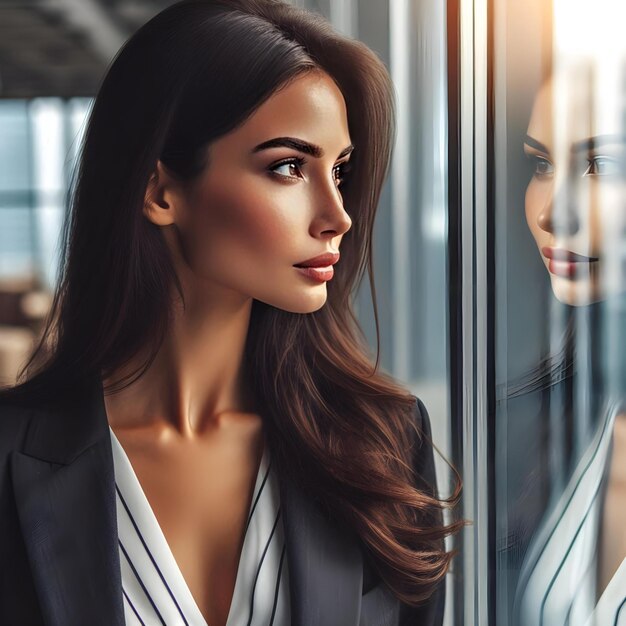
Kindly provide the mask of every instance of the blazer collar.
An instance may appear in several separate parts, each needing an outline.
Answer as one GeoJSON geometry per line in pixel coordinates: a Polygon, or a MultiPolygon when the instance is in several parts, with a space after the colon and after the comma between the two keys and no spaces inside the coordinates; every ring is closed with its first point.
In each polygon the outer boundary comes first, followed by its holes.
{"type": "Polygon", "coordinates": [[[22,451],[13,451],[11,459],[12,478],[18,515],[44,622],[53,625],[98,623],[116,625],[124,625],[116,513],[115,486],[111,445],[100,379],[91,382],[83,389],[77,389],[72,404],[64,409],[40,409],[32,414],[25,442],[22,451]]]}
{"type": "MultiPolygon", "coordinates": [[[[22,451],[14,451],[11,460],[12,477],[18,514],[45,623],[62,626],[71,623],[87,623],[124,624],[124,618],[117,529],[115,483],[111,443],[100,377],[96,377],[77,390],[73,404],[63,409],[42,409],[33,415],[22,451]]],[[[279,484],[288,563],[292,620],[293,626],[357,626],[359,622],[363,577],[363,559],[355,538],[328,521],[288,478],[280,477],[279,484]]]]}

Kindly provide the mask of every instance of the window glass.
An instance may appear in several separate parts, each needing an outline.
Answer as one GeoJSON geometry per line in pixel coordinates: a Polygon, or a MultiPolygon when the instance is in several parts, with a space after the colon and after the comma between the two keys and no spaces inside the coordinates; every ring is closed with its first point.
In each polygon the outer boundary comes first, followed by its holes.
{"type": "Polygon", "coordinates": [[[493,182],[495,218],[493,244],[495,295],[495,435],[494,458],[495,623],[547,626],[626,623],[626,445],[626,41],[622,33],[626,9],[616,2],[498,0],[493,6],[493,182]]]}
{"type": "Polygon", "coordinates": [[[0,277],[6,280],[32,279],[48,290],[54,285],[58,265],[58,242],[66,199],[67,187],[81,139],[90,99],[77,98],[67,101],[56,98],[36,98],[31,100],[7,100],[0,102],[0,165],[0,270],[0,277]]]}

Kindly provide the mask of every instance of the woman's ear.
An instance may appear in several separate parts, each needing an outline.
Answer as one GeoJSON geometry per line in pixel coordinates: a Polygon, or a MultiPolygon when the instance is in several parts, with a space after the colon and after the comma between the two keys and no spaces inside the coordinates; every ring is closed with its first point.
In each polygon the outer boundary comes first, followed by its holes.
{"type": "Polygon", "coordinates": [[[170,174],[159,159],[157,165],[148,182],[144,199],[143,212],[146,218],[157,226],[165,226],[175,223],[176,219],[176,210],[181,200],[181,196],[178,192],[178,184],[174,177],[170,174]]]}

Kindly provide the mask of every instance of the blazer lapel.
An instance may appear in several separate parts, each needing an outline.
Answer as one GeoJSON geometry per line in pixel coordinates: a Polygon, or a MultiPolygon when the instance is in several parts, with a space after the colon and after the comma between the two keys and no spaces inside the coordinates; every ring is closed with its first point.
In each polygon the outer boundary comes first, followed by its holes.
{"type": "Polygon", "coordinates": [[[110,438],[100,379],[96,379],[68,409],[44,411],[33,417],[23,451],[14,451],[11,460],[12,478],[18,514],[45,624],[63,626],[83,624],[124,625],[115,500],[115,485],[110,438]]]}
{"type": "Polygon", "coordinates": [[[292,626],[358,626],[360,617],[363,576],[363,557],[354,538],[342,532],[326,520],[319,509],[303,496],[299,489],[288,480],[280,480],[280,492],[289,574],[292,626]]]}
{"type": "MultiPolygon", "coordinates": [[[[98,377],[86,386],[82,394],[68,409],[46,411],[33,418],[23,450],[13,452],[11,460],[12,477],[18,514],[45,623],[55,626],[82,624],[124,625],[124,616],[117,530],[114,474],[111,443],[100,378],[98,377]]],[[[320,510],[302,494],[296,485],[281,477],[279,482],[289,573],[292,626],[355,626],[359,625],[363,580],[363,558],[355,538],[329,523],[320,510]]]]}

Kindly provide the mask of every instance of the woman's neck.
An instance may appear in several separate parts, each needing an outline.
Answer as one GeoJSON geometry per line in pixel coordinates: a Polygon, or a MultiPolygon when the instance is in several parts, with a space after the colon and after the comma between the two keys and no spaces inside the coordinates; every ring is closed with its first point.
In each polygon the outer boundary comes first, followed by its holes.
{"type": "MultiPolygon", "coordinates": [[[[244,369],[244,352],[250,319],[252,300],[230,294],[230,297],[210,298],[186,298],[185,310],[178,304],[168,333],[155,358],[143,376],[122,391],[106,396],[105,401],[109,423],[114,429],[141,428],[175,431],[183,437],[192,438],[200,436],[218,425],[228,414],[254,412],[244,369]]],[[[138,354],[122,369],[117,370],[103,382],[105,387],[138,368],[145,358],[145,354],[138,354]]]]}

